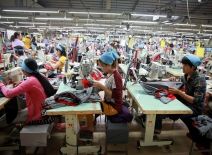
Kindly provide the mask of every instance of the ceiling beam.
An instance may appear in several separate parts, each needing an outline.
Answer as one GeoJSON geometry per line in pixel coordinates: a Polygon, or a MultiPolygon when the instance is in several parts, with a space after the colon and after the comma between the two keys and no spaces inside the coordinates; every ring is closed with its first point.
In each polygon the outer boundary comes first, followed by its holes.
{"type": "Polygon", "coordinates": [[[195,14],[196,11],[200,10],[203,6],[207,5],[209,1],[205,2],[207,3],[202,3],[194,8],[194,9],[189,12],[189,13],[194,14],[195,14]]]}
{"type": "Polygon", "coordinates": [[[136,11],[135,10],[138,5],[140,0],[137,0],[132,10],[132,11],[136,11]]]}

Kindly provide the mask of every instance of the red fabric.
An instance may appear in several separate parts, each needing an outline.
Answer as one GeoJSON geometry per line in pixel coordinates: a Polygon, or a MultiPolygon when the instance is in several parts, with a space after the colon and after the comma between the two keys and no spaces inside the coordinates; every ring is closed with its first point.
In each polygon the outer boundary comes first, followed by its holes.
{"type": "Polygon", "coordinates": [[[166,93],[166,96],[172,100],[176,99],[176,98],[173,94],[169,93],[166,89],[157,89],[155,92],[155,97],[157,98],[161,98],[160,94],[158,94],[162,92],[166,93]]]}
{"type": "Polygon", "coordinates": [[[67,101],[63,100],[59,100],[55,102],[59,103],[64,104],[68,106],[76,106],[78,104],[74,103],[70,103],[67,101]]]}
{"type": "Polygon", "coordinates": [[[192,122],[192,124],[195,128],[198,124],[196,122],[192,122]]]}
{"type": "Polygon", "coordinates": [[[82,79],[82,83],[84,88],[87,88],[92,86],[91,82],[90,81],[86,79],[82,79]]]}
{"type": "Polygon", "coordinates": [[[51,71],[55,70],[50,66],[46,64],[44,64],[44,68],[48,70],[53,70],[51,71]]]}

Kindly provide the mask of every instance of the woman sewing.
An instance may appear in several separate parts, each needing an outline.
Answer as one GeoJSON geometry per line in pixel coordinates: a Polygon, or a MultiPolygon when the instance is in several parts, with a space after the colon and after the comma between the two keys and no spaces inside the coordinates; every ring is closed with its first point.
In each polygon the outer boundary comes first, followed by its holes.
{"type": "MultiPolygon", "coordinates": [[[[22,122],[24,122],[27,124],[45,124],[50,123],[54,121],[54,117],[47,117],[43,118],[41,114],[42,110],[43,110],[42,105],[43,102],[44,104],[45,99],[53,95],[54,95],[55,92],[52,86],[44,76],[39,73],[38,66],[35,60],[28,58],[22,62],[22,69],[23,73],[27,78],[27,80],[23,81],[16,85],[16,87],[12,89],[7,88],[0,80],[0,89],[3,94],[8,98],[12,98],[17,96],[21,94],[25,94],[26,98],[26,102],[27,108],[20,110],[14,120],[10,124],[22,122]]],[[[5,127],[9,125],[6,120],[6,114],[0,118],[0,127],[5,127]]]]}
{"type": "MultiPolygon", "coordinates": [[[[59,69],[60,73],[61,72],[63,67],[64,67],[66,59],[66,52],[64,47],[58,44],[56,47],[56,53],[59,58],[59,60],[57,61],[52,60],[47,62],[47,64],[51,66],[52,68],[52,69],[56,70],[54,69],[59,69]]],[[[50,78],[55,77],[57,74],[53,74],[48,77],[50,78]]]]}

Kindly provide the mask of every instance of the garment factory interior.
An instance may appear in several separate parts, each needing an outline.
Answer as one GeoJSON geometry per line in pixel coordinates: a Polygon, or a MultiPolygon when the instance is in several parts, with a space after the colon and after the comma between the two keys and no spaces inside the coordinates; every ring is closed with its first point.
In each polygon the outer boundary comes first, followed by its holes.
{"type": "Polygon", "coordinates": [[[48,155],[74,155],[78,154],[109,155],[119,154],[134,155],[212,155],[212,4],[212,0],[77,0],[0,0],[0,151],[0,155],[27,155],[31,154],[48,155]]]}

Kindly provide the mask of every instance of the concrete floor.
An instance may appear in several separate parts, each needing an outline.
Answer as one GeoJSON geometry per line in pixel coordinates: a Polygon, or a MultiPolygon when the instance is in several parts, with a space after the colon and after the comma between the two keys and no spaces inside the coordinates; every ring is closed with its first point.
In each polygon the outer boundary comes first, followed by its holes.
{"type": "MultiPolygon", "coordinates": [[[[188,155],[191,144],[191,139],[187,138],[186,134],[188,131],[186,127],[182,121],[180,120],[176,121],[173,127],[173,121],[168,119],[167,119],[163,121],[163,132],[157,137],[162,138],[171,138],[174,140],[174,144],[168,149],[164,147],[151,146],[147,147],[147,146],[143,147],[139,150],[136,149],[136,141],[142,138],[142,134],[143,128],[133,120],[131,123],[128,123],[129,131],[129,135],[128,154],[131,155],[165,155],[163,154],[170,155],[188,155]]],[[[53,128],[51,136],[51,137],[48,141],[47,154],[50,155],[59,155],[59,150],[62,145],[63,145],[63,139],[65,135],[65,131],[58,131],[54,126],[53,128]]],[[[104,154],[105,142],[105,125],[104,116],[101,116],[101,120],[100,118],[98,118],[97,123],[95,127],[94,138],[93,145],[98,144],[102,145],[102,154],[104,154]]],[[[5,139],[12,129],[12,126],[0,130],[0,142],[2,142],[4,138],[5,139]]],[[[108,145],[108,149],[114,149],[123,150],[125,147],[125,145],[108,145]]],[[[15,154],[11,151],[0,151],[0,155],[10,155],[15,154]]],[[[27,147],[27,154],[32,154],[35,148],[33,147],[27,147]]],[[[42,154],[43,149],[39,149],[38,154],[42,154]]],[[[201,155],[201,153],[193,153],[193,155],[201,155]]],[[[79,142],[81,146],[82,144],[83,146],[84,142],[79,142]]],[[[108,155],[114,155],[114,153],[108,153],[108,155]]],[[[121,155],[124,153],[118,153],[121,155]]]]}

